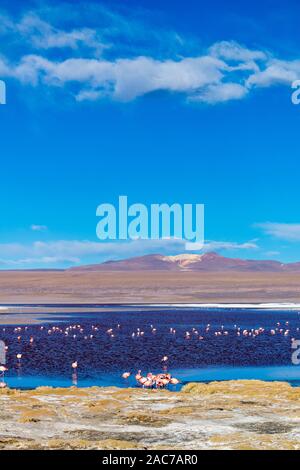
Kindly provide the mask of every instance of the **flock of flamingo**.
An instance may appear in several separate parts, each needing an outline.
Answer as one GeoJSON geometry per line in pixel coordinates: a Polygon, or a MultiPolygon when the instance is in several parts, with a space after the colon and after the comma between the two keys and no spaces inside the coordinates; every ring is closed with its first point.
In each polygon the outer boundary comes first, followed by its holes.
{"type": "MultiPolygon", "coordinates": [[[[225,329],[224,324],[218,328],[212,327],[210,323],[201,328],[201,334],[198,328],[193,328],[183,333],[183,338],[186,340],[196,339],[202,341],[209,335],[216,337],[234,335],[243,338],[254,338],[262,334],[277,335],[281,335],[285,337],[290,337],[290,332],[289,321],[284,322],[277,322],[274,328],[268,329],[261,327],[244,329],[235,324],[232,329],[225,329]]],[[[136,373],[135,378],[138,385],[144,388],[164,388],[170,385],[177,385],[180,381],[167,372],[167,367],[168,357],[164,356],[161,361],[165,365],[163,373],[153,374],[150,372],[143,376],[140,370],[136,373]]],[[[74,339],[81,338],[85,340],[93,340],[101,327],[94,325],[91,326],[91,330],[88,335],[85,328],[79,324],[64,326],[63,324],[59,326],[46,327],[42,325],[39,329],[49,335],[59,334],[74,339]]],[[[28,326],[18,326],[13,329],[13,332],[16,336],[17,340],[20,344],[23,338],[31,345],[35,342],[35,338],[32,334],[28,340],[28,326]],[[27,336],[23,336],[26,332],[27,336]]],[[[0,365],[0,388],[5,388],[7,385],[4,380],[4,376],[8,369],[5,363],[0,365]]],[[[145,332],[142,328],[137,328],[128,334],[132,339],[139,338],[144,338],[145,332]]],[[[112,339],[116,337],[118,332],[121,328],[120,323],[114,328],[110,328],[104,331],[112,339]]],[[[77,374],[78,363],[76,359],[69,365],[73,369],[73,373],[77,374]]],[[[169,333],[172,337],[178,334],[175,328],[169,327],[169,333]]],[[[122,374],[122,378],[126,380],[133,374],[127,371],[122,374]]],[[[23,354],[19,352],[15,355],[20,366],[23,354]]],[[[150,325],[150,334],[156,334],[157,330],[153,325],[150,325]]],[[[8,352],[8,346],[5,346],[5,352],[8,352]]],[[[7,328],[2,328],[4,334],[7,328]]],[[[299,326],[295,331],[300,332],[299,326]]],[[[292,336],[291,341],[296,339],[292,336]]]]}
{"type": "MultiPolygon", "coordinates": [[[[168,387],[168,385],[177,385],[181,382],[177,378],[173,377],[170,373],[166,372],[164,373],[160,373],[155,375],[150,372],[145,376],[141,375],[142,370],[139,370],[135,376],[136,381],[138,385],[142,386],[144,388],[154,388],[159,389],[168,387]]],[[[131,372],[124,372],[121,377],[126,380],[131,376],[131,372]]],[[[161,361],[166,364],[168,361],[168,356],[164,356],[161,361]]]]}

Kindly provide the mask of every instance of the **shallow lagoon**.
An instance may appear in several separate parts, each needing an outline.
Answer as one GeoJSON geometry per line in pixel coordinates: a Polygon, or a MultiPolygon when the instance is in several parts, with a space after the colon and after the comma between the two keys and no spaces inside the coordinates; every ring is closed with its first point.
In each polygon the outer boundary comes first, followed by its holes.
{"type": "MultiPolygon", "coordinates": [[[[291,364],[291,338],[300,339],[300,319],[298,311],[227,309],[215,309],[174,307],[146,309],[139,309],[121,306],[110,311],[98,311],[87,314],[85,306],[79,307],[77,312],[59,314],[61,306],[57,306],[56,316],[41,313],[40,324],[24,324],[21,331],[16,330],[16,325],[6,325],[0,328],[0,338],[8,345],[7,362],[9,369],[5,380],[11,387],[32,388],[43,385],[58,386],[90,386],[94,385],[107,386],[114,385],[122,387],[136,386],[133,378],[126,381],[121,378],[122,372],[129,371],[135,374],[140,368],[144,374],[150,371],[155,373],[163,370],[161,359],[166,354],[169,358],[167,369],[184,383],[188,382],[239,379],[252,379],[289,381],[293,385],[300,385],[300,367],[291,364]],[[256,336],[238,336],[237,332],[245,329],[249,331],[264,327],[264,332],[256,336]],[[71,369],[72,361],[78,361],[77,374],[71,369]],[[16,354],[22,354],[21,361],[16,358],[16,354]],[[176,330],[176,334],[170,332],[171,327],[176,330]],[[271,334],[272,329],[276,329],[276,335],[271,334]],[[190,334],[189,340],[186,336],[187,330],[190,334]],[[211,327],[206,331],[208,323],[211,327]],[[112,328],[111,334],[106,332],[112,328]]],[[[30,318],[30,307],[26,314],[30,318]]]]}

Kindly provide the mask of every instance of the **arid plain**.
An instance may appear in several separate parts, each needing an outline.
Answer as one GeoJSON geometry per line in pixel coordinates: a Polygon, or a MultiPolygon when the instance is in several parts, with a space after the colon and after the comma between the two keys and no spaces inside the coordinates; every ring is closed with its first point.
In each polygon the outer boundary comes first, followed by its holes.
{"type": "Polygon", "coordinates": [[[221,303],[234,302],[244,303],[251,302],[300,302],[300,273],[248,272],[173,272],[151,271],[111,272],[68,271],[1,271],[0,276],[0,302],[8,304],[29,303],[116,303],[204,303],[217,302],[221,303]]]}

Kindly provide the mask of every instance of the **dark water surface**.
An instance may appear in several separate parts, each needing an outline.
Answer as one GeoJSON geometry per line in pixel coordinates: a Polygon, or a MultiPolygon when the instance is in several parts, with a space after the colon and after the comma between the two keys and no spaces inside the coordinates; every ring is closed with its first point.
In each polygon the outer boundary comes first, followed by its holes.
{"type": "Polygon", "coordinates": [[[300,366],[292,365],[291,358],[292,353],[291,344],[292,338],[300,339],[300,317],[297,311],[272,311],[233,309],[167,308],[153,308],[153,311],[124,311],[122,307],[117,311],[86,313],[82,307],[77,313],[62,314],[53,320],[53,315],[41,314],[42,324],[23,326],[20,332],[15,325],[0,327],[0,339],[4,341],[8,347],[7,360],[8,371],[5,380],[12,387],[29,388],[42,385],[69,386],[75,383],[79,386],[102,385],[113,385],[122,386],[135,385],[134,377],[126,381],[121,378],[122,372],[129,371],[135,374],[140,368],[144,374],[150,371],[154,373],[162,371],[162,356],[169,356],[167,366],[169,371],[183,382],[221,380],[244,378],[257,378],[267,380],[285,380],[295,385],[300,385],[300,366]],[[74,361],[78,361],[77,377],[74,374],[71,365],[74,361]],[[259,335],[253,337],[253,330],[263,328],[259,335]],[[248,337],[242,334],[242,330],[248,330],[248,337]],[[18,360],[16,354],[22,354],[22,359],[18,360]],[[176,329],[176,334],[170,332],[170,328],[176,329]],[[271,329],[275,330],[275,334],[271,334],[271,329]],[[242,335],[238,336],[239,327],[242,335]],[[208,323],[211,327],[206,331],[208,323]]]}

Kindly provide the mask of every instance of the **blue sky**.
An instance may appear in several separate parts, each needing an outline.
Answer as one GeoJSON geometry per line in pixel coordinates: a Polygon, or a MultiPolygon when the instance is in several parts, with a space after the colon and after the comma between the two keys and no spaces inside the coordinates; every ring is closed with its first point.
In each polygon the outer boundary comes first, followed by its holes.
{"type": "Polygon", "coordinates": [[[62,267],[154,252],[174,254],[184,250],[179,241],[138,241],[131,243],[100,243],[96,237],[96,207],[103,202],[117,203],[118,195],[128,195],[129,203],[205,203],[206,251],[215,250],[227,256],[288,261],[300,261],[299,177],[300,163],[299,147],[300,107],[291,103],[291,83],[300,77],[299,26],[300,2],[264,1],[242,2],[238,1],[148,1],[22,2],[1,0],[0,34],[1,38],[0,77],[7,85],[7,104],[0,107],[1,163],[0,210],[0,269],[62,267]]]}

